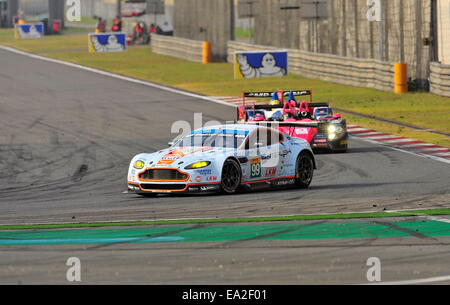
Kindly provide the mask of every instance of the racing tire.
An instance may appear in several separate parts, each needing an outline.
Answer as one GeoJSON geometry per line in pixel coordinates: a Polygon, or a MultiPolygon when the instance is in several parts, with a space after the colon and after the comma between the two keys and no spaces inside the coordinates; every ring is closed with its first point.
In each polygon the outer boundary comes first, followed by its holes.
{"type": "Polygon", "coordinates": [[[312,181],[314,169],[314,163],[313,159],[310,154],[305,152],[301,152],[298,156],[297,158],[296,165],[296,175],[295,182],[297,187],[300,188],[305,189],[303,188],[308,188],[312,181]]]}
{"type": "Polygon", "coordinates": [[[239,187],[241,183],[242,175],[241,169],[237,161],[233,159],[227,159],[224,163],[222,170],[222,175],[220,187],[222,193],[229,194],[234,194],[239,187]]]}

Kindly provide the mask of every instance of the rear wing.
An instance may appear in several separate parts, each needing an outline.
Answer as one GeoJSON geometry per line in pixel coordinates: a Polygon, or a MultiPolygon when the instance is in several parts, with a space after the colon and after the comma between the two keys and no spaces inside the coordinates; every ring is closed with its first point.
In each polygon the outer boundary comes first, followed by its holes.
{"type": "MultiPolygon", "coordinates": [[[[256,98],[265,98],[272,97],[274,91],[272,92],[243,92],[243,97],[256,98]]],[[[292,91],[293,95],[296,96],[312,96],[312,89],[308,90],[300,90],[292,91]]],[[[284,96],[289,96],[290,92],[291,91],[286,91],[285,93],[284,91],[284,96]]]]}
{"type": "Polygon", "coordinates": [[[318,128],[322,123],[322,125],[325,123],[317,122],[284,122],[272,121],[254,122],[250,121],[246,121],[244,122],[239,122],[239,124],[245,124],[261,126],[265,126],[270,127],[274,126],[289,127],[316,127],[318,128]]]}
{"type": "MultiPolygon", "coordinates": [[[[246,102],[246,98],[271,98],[273,94],[276,91],[271,91],[273,92],[243,92],[242,94],[243,102],[243,106],[245,106],[246,102]]],[[[292,92],[295,97],[302,96],[308,96],[310,97],[310,101],[312,104],[312,89],[308,89],[310,90],[298,90],[292,91],[292,92]]],[[[283,92],[283,93],[285,97],[289,96],[289,95],[291,91],[285,91],[287,92],[283,92]]]]}
{"type": "MultiPolygon", "coordinates": [[[[258,110],[271,110],[280,108],[283,106],[277,105],[250,105],[251,109],[258,110]]],[[[308,103],[309,108],[325,107],[329,107],[329,104],[327,103],[308,103]]]]}

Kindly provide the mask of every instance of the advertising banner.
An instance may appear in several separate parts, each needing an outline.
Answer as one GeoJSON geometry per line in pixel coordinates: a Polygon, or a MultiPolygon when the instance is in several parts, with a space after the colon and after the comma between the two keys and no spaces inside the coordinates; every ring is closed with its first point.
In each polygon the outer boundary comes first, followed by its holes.
{"type": "Polygon", "coordinates": [[[15,25],[15,34],[16,38],[28,39],[29,38],[42,38],[45,34],[44,26],[43,23],[26,23],[24,24],[19,24],[15,25]]]}
{"type": "Polygon", "coordinates": [[[260,51],[258,52],[235,52],[235,79],[269,77],[279,77],[287,75],[288,71],[288,51],[260,51]]]}
{"type": "Polygon", "coordinates": [[[93,33],[89,34],[89,52],[95,53],[96,52],[122,52],[127,50],[126,35],[125,33],[114,33],[93,33]]]}

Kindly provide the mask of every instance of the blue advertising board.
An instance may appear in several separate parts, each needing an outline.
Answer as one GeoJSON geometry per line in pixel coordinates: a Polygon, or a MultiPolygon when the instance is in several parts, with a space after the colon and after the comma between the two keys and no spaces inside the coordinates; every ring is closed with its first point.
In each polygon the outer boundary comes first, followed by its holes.
{"type": "Polygon", "coordinates": [[[285,76],[288,72],[288,51],[260,51],[256,52],[235,52],[235,79],[248,78],[273,77],[285,76]]]}
{"type": "Polygon", "coordinates": [[[41,38],[45,35],[45,31],[43,23],[27,23],[23,24],[16,24],[15,27],[15,34],[16,38],[21,38],[25,39],[30,38],[41,38]]]}
{"type": "Polygon", "coordinates": [[[122,52],[127,50],[126,33],[121,33],[109,33],[93,33],[89,34],[89,52],[122,52]]]}

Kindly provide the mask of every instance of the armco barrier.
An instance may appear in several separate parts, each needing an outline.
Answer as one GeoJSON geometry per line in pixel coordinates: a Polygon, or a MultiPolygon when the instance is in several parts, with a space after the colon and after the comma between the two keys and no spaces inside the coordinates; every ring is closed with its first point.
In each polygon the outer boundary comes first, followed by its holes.
{"type": "MultiPolygon", "coordinates": [[[[309,78],[319,78],[324,80],[342,84],[363,87],[373,88],[386,91],[393,91],[394,87],[394,63],[386,62],[370,59],[364,59],[344,57],[333,55],[312,53],[293,49],[288,49],[289,55],[289,72],[309,78]]],[[[228,62],[234,63],[234,51],[254,51],[277,50],[277,48],[232,41],[228,41],[228,62]]]]}
{"type": "Polygon", "coordinates": [[[431,93],[448,97],[450,97],[450,65],[445,65],[433,62],[430,66],[431,73],[430,74],[430,89],[431,93]]]}
{"type": "Polygon", "coordinates": [[[170,36],[166,36],[153,34],[151,36],[151,47],[153,52],[158,54],[167,55],[187,60],[201,63],[202,61],[203,41],[192,40],[170,36]]]}

